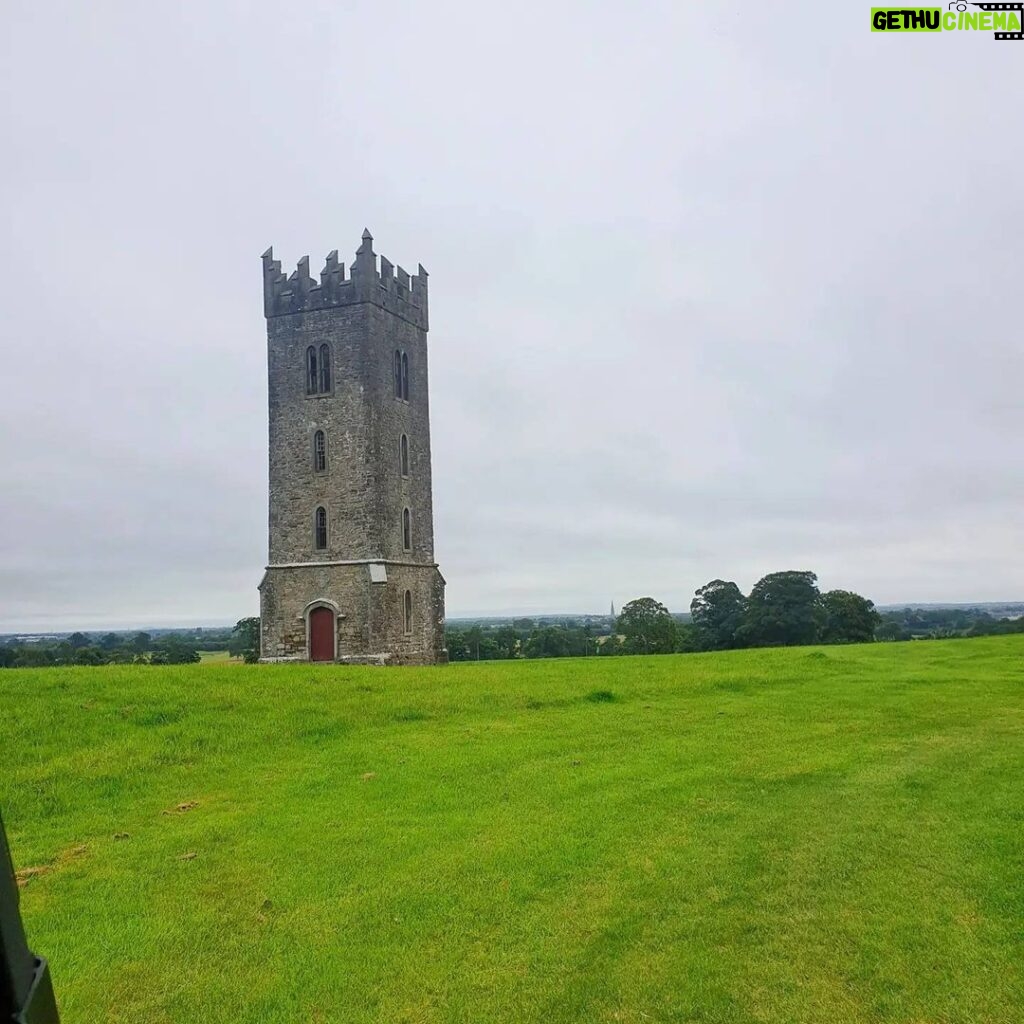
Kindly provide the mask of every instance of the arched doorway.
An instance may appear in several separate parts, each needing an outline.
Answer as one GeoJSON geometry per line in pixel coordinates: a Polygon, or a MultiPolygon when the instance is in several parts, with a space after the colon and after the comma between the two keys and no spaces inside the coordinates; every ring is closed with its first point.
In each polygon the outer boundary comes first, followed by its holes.
{"type": "Polygon", "coordinates": [[[309,637],[310,661],[319,662],[333,661],[335,657],[335,616],[332,609],[321,606],[311,610],[309,614],[309,637]]]}

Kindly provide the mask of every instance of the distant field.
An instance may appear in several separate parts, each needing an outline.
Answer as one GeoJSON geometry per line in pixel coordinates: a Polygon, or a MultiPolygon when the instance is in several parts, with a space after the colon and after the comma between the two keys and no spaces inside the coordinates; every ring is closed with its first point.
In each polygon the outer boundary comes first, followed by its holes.
{"type": "Polygon", "coordinates": [[[200,659],[200,664],[206,664],[241,665],[245,663],[242,659],[233,659],[227,651],[199,651],[200,659]]]}
{"type": "Polygon", "coordinates": [[[0,672],[0,798],[23,881],[22,902],[32,944],[50,958],[65,1024],[376,1022],[759,1022],[1017,1022],[1024,1015],[1024,637],[653,658],[469,664],[427,670],[198,665],[0,672]]]}

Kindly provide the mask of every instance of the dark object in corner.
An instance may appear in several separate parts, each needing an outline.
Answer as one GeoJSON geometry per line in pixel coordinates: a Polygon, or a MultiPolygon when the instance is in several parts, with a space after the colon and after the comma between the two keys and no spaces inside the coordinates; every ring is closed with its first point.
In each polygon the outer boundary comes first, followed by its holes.
{"type": "Polygon", "coordinates": [[[59,1018],[47,964],[44,959],[35,956],[29,951],[19,909],[19,899],[12,861],[2,820],[0,818],[0,1023],[9,1024],[59,1024],[59,1018]]]}

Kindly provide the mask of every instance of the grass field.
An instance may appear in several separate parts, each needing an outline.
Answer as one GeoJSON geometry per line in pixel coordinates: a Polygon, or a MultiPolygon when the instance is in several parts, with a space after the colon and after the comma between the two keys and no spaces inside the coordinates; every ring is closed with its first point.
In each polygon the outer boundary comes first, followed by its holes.
{"type": "Polygon", "coordinates": [[[200,663],[206,665],[240,665],[245,663],[239,658],[232,658],[230,654],[226,651],[199,651],[200,659],[200,663]]]}
{"type": "Polygon", "coordinates": [[[65,1024],[400,1022],[1006,1022],[1024,1020],[1024,636],[995,639],[652,658],[500,663],[421,669],[202,666],[1,672],[0,798],[23,883],[22,902],[32,944],[50,958],[65,1024]]]}

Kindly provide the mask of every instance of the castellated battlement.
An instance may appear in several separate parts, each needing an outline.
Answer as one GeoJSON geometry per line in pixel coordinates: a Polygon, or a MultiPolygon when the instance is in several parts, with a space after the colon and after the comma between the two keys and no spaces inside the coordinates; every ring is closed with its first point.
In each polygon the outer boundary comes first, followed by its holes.
{"type": "Polygon", "coordinates": [[[400,266],[396,266],[383,256],[377,257],[372,248],[373,238],[365,229],[347,278],[345,264],[339,263],[337,249],[328,254],[318,284],[310,275],[308,256],[303,257],[290,277],[281,271],[281,262],[273,258],[273,249],[269,248],[262,256],[263,271],[265,316],[269,318],[314,310],[321,310],[370,301],[425,330],[428,326],[427,271],[420,265],[416,275],[410,275],[400,266]]]}

